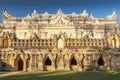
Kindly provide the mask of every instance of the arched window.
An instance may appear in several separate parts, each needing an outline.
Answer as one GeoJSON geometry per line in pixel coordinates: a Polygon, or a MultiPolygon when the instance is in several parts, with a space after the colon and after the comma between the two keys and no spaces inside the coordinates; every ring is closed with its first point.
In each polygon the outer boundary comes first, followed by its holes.
{"type": "Polygon", "coordinates": [[[46,67],[47,65],[51,65],[51,61],[49,57],[47,57],[47,60],[46,58],[45,62],[46,67]]]}
{"type": "Polygon", "coordinates": [[[104,61],[102,57],[100,57],[98,61],[98,66],[103,66],[104,65],[104,61]]]}
{"type": "Polygon", "coordinates": [[[77,65],[77,62],[75,58],[73,57],[71,60],[71,65],[77,65]]]}

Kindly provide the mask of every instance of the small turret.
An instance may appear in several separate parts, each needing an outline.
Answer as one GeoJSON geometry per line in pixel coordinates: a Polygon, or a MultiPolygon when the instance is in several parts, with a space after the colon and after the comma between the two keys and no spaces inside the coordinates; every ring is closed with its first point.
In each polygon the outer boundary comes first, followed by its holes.
{"type": "Polygon", "coordinates": [[[107,16],[106,18],[109,19],[113,20],[117,20],[117,14],[115,9],[112,14],[107,16]]]}
{"type": "Polygon", "coordinates": [[[73,11],[71,15],[74,16],[79,16],[74,12],[73,11]]]}
{"type": "Polygon", "coordinates": [[[34,17],[38,15],[37,11],[35,9],[32,14],[32,17],[34,17]]]}
{"type": "Polygon", "coordinates": [[[85,17],[89,16],[88,15],[87,11],[85,9],[81,15],[85,17]]]}
{"type": "Polygon", "coordinates": [[[63,15],[62,11],[63,10],[59,9],[57,14],[61,16],[63,15]]]}
{"type": "Polygon", "coordinates": [[[91,13],[90,15],[90,19],[94,19],[94,17],[91,13]]]}
{"type": "Polygon", "coordinates": [[[4,10],[3,12],[2,19],[8,19],[12,17],[7,11],[8,10],[4,10]]]}
{"type": "Polygon", "coordinates": [[[42,15],[45,17],[49,16],[48,12],[47,11],[42,15]]]}

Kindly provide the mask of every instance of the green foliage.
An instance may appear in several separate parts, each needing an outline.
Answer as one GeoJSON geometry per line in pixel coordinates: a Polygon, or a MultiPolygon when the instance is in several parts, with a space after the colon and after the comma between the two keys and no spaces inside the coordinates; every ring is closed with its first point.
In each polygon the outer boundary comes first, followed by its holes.
{"type": "Polygon", "coordinates": [[[39,71],[35,72],[22,72],[18,74],[5,78],[1,79],[4,80],[120,80],[120,71],[104,71],[106,72],[102,71],[90,71],[86,72],[72,71],[39,71]]]}

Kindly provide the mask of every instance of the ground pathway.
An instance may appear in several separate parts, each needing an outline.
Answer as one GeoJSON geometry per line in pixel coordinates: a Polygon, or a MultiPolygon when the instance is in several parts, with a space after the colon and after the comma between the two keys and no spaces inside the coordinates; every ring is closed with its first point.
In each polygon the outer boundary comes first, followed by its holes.
{"type": "Polygon", "coordinates": [[[18,72],[12,72],[4,74],[1,74],[0,77],[1,78],[7,77],[15,74],[20,73],[20,71],[18,72]]]}

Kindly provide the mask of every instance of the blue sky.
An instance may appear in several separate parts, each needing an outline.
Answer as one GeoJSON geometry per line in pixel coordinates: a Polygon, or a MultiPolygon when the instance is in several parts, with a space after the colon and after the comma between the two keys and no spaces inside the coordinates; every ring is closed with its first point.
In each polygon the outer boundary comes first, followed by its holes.
{"type": "Polygon", "coordinates": [[[82,12],[85,8],[90,15],[91,13],[96,17],[106,17],[108,15],[113,14],[111,13],[115,10],[117,11],[118,19],[118,23],[120,23],[120,0],[0,0],[0,23],[2,23],[1,17],[2,17],[3,10],[6,9],[7,9],[8,12],[14,16],[19,17],[23,17],[27,15],[27,14],[31,14],[35,8],[38,12],[39,13],[44,13],[46,11],[49,13],[57,13],[57,11],[60,7],[64,13],[70,13],[74,12],[78,13],[82,13],[82,12]]]}

